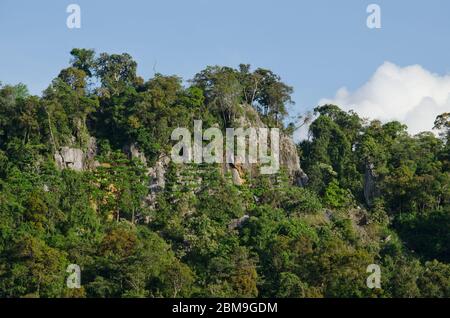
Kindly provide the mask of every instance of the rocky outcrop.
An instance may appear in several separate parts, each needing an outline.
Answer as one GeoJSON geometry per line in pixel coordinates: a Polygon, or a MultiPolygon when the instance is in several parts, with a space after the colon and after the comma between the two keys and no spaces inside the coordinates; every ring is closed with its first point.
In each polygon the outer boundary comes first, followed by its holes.
{"type": "MultiPolygon", "coordinates": [[[[163,190],[164,190],[166,183],[165,175],[169,165],[170,157],[164,154],[161,154],[158,159],[153,166],[147,168],[147,175],[149,178],[149,193],[145,199],[146,204],[151,208],[155,208],[157,194],[163,190]]],[[[128,155],[130,159],[135,159],[140,160],[147,167],[148,161],[144,153],[140,150],[139,146],[135,143],[131,143],[123,148],[123,151],[128,155]]]]}
{"type": "Polygon", "coordinates": [[[231,176],[232,174],[232,180],[234,185],[240,186],[244,184],[244,180],[241,178],[242,170],[237,167],[236,165],[232,164],[230,164],[231,176]]]}
{"type": "Polygon", "coordinates": [[[141,161],[142,163],[146,165],[147,164],[147,160],[144,153],[140,151],[140,150],[136,143],[132,143],[132,144],[125,146],[123,150],[124,150],[124,152],[128,154],[128,156],[132,159],[137,159],[141,161]]]}
{"type": "Polygon", "coordinates": [[[378,191],[376,182],[377,178],[377,175],[375,171],[375,166],[371,163],[367,163],[365,168],[364,181],[364,195],[366,203],[369,207],[373,205],[373,201],[378,195],[378,191]]]}
{"type": "Polygon", "coordinates": [[[149,188],[150,192],[146,199],[147,204],[151,207],[155,207],[154,206],[156,202],[156,197],[158,193],[164,190],[166,184],[165,175],[170,161],[170,157],[166,155],[162,155],[156,162],[154,166],[148,169],[148,175],[150,179],[149,184],[149,188]]]}
{"type": "Polygon", "coordinates": [[[302,187],[306,186],[308,182],[308,177],[301,168],[300,163],[300,159],[298,155],[297,148],[292,138],[283,134],[280,137],[280,165],[286,169],[291,177],[295,185],[302,187]]]}
{"type": "Polygon", "coordinates": [[[98,166],[99,166],[99,164],[95,159],[96,155],[98,154],[98,150],[97,141],[95,137],[90,137],[88,143],[87,148],[85,154],[87,168],[94,168],[98,166]]]}
{"type": "MultiPolygon", "coordinates": [[[[280,151],[280,167],[286,169],[294,185],[302,187],[306,186],[309,179],[305,172],[301,169],[300,160],[295,143],[291,137],[282,133],[280,135],[279,149],[280,151]]],[[[241,111],[242,115],[237,117],[235,121],[235,126],[245,128],[253,127],[256,128],[262,128],[267,127],[261,120],[259,115],[253,107],[246,105],[242,105],[241,111]]],[[[231,172],[233,181],[235,185],[241,185],[245,182],[244,178],[244,174],[254,175],[257,170],[252,164],[243,164],[238,167],[231,165],[226,170],[231,172]]]]}
{"type": "Polygon", "coordinates": [[[90,137],[87,146],[86,150],[81,150],[83,149],[66,146],[60,148],[59,151],[54,154],[54,158],[57,166],[60,169],[70,169],[76,171],[82,171],[94,168],[100,164],[94,159],[97,153],[97,145],[95,137],[90,137]]]}
{"type": "MultiPolygon", "coordinates": [[[[77,171],[82,171],[106,165],[98,163],[95,159],[97,152],[96,138],[90,137],[85,149],[81,149],[68,146],[63,147],[54,155],[56,163],[60,169],[71,169],[77,171]]],[[[280,167],[286,170],[295,186],[304,186],[308,183],[308,178],[301,168],[296,146],[291,136],[280,133],[280,167]]],[[[157,194],[165,188],[166,184],[166,173],[169,166],[170,157],[162,154],[152,167],[148,167],[147,174],[149,177],[149,194],[145,200],[147,205],[151,207],[155,207],[157,194]]],[[[231,174],[232,182],[236,185],[240,186],[259,174],[260,168],[258,164],[243,163],[229,164],[224,163],[222,167],[222,172],[231,174]]],[[[246,105],[242,105],[239,116],[237,116],[234,126],[245,128],[265,128],[266,126],[261,120],[258,113],[253,107],[246,105]]],[[[149,162],[144,154],[136,143],[130,143],[122,149],[128,155],[130,159],[139,159],[145,166],[149,166],[149,162]]],[[[192,186],[195,193],[195,188],[200,188],[202,181],[202,174],[198,170],[190,174],[192,180],[182,180],[187,178],[180,172],[178,172],[181,184],[192,186]]]]}
{"type": "Polygon", "coordinates": [[[84,158],[85,156],[83,150],[75,148],[65,147],[61,147],[60,149],[54,156],[57,166],[61,169],[70,169],[76,171],[84,171],[84,158]]]}
{"type": "Polygon", "coordinates": [[[238,229],[242,227],[246,221],[250,219],[250,216],[248,215],[244,215],[244,216],[238,219],[233,219],[229,225],[228,224],[228,229],[231,230],[233,230],[238,229]]]}

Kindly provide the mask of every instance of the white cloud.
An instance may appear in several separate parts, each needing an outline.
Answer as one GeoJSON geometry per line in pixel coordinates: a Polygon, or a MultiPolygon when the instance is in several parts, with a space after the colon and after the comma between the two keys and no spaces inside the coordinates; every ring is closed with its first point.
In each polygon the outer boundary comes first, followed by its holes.
{"type": "Polygon", "coordinates": [[[419,65],[401,67],[389,62],[385,62],[376,71],[367,83],[353,92],[349,92],[345,87],[338,90],[334,98],[320,100],[319,105],[330,103],[335,104],[346,110],[355,110],[360,116],[384,121],[397,120],[408,125],[410,133],[414,134],[424,131],[431,131],[435,119],[439,114],[450,111],[450,75],[442,76],[430,72],[419,65]]]}

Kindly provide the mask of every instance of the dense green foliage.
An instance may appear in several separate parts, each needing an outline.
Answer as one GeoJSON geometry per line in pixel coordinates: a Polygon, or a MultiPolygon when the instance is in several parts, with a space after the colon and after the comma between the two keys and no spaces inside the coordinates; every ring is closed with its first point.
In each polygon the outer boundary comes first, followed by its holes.
{"type": "Polygon", "coordinates": [[[41,97],[29,95],[24,85],[0,86],[0,297],[371,297],[450,297],[450,127],[449,114],[443,114],[435,121],[441,137],[425,132],[416,136],[408,135],[406,126],[396,122],[366,121],[353,112],[345,112],[333,105],[318,107],[310,127],[310,138],[297,145],[302,165],[311,182],[304,188],[293,186],[285,170],[276,176],[254,176],[241,186],[234,185],[231,176],[215,165],[178,165],[170,163],[166,172],[164,189],[152,197],[148,169],[171,148],[170,134],[175,127],[191,127],[194,119],[203,119],[204,125],[228,127],[242,114],[243,104],[253,106],[264,123],[291,133],[293,126],[283,127],[292,89],[270,70],[258,69],[251,73],[249,65],[241,65],[238,70],[226,67],[209,67],[198,73],[186,88],[179,77],[158,74],[146,82],[136,74],[137,64],[128,54],[96,54],[91,50],[73,49],[71,66],[61,71],[41,97]],[[88,150],[91,136],[97,139],[96,167],[79,172],[57,168],[54,155],[64,146],[88,150]],[[371,264],[380,264],[382,271],[382,289],[368,289],[366,267],[371,264]],[[82,288],[68,290],[66,267],[77,263],[82,269],[82,288]],[[124,149],[135,143],[147,157],[146,162],[130,157],[124,149]],[[367,191],[368,175],[374,186],[367,191]]]}

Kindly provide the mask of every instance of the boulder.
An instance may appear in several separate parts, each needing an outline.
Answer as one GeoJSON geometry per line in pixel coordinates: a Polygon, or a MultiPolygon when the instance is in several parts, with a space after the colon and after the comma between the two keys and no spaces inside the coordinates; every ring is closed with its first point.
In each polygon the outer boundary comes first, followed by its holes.
{"type": "Polygon", "coordinates": [[[67,146],[61,147],[59,151],[54,154],[54,158],[57,165],[59,169],[70,169],[76,171],[82,171],[95,168],[100,164],[94,159],[97,154],[97,145],[95,137],[90,137],[87,145],[87,149],[84,151],[81,149],[67,146]]]}
{"type": "Polygon", "coordinates": [[[71,169],[75,171],[84,171],[84,154],[83,150],[75,148],[66,147],[62,147],[54,156],[57,166],[61,169],[71,169]]]}

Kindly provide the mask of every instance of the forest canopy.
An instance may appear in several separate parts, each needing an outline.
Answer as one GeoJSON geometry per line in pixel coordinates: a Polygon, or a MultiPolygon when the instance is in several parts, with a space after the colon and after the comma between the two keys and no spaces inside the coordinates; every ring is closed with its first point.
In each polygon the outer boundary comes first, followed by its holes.
{"type": "Polygon", "coordinates": [[[302,186],[293,183],[287,170],[275,176],[252,175],[248,170],[241,173],[246,182],[235,185],[229,172],[218,165],[178,165],[168,162],[164,167],[164,185],[156,191],[152,188],[159,176],[154,172],[171,147],[170,135],[175,127],[190,127],[195,119],[211,126],[232,127],[241,118],[280,129],[289,137],[299,125],[287,122],[288,108],[292,103],[293,88],[272,71],[243,64],[236,68],[211,65],[198,73],[185,85],[179,76],[156,74],[147,81],[137,75],[137,64],[129,54],[98,54],[88,49],[72,49],[70,62],[39,97],[31,95],[24,84],[0,85],[0,297],[450,297],[450,112],[436,118],[435,131],[410,136],[404,124],[360,118],[357,113],[344,111],[335,105],[320,105],[309,118],[309,138],[298,143],[295,150],[309,183],[302,186]],[[371,289],[366,286],[366,267],[377,263],[381,269],[381,289],[371,289]],[[68,264],[77,264],[81,269],[81,288],[71,289],[66,286],[68,264]],[[93,165],[84,164],[80,169],[68,169],[68,161],[63,152],[87,157],[93,165]],[[67,167],[58,166],[58,157],[67,167]]]}

